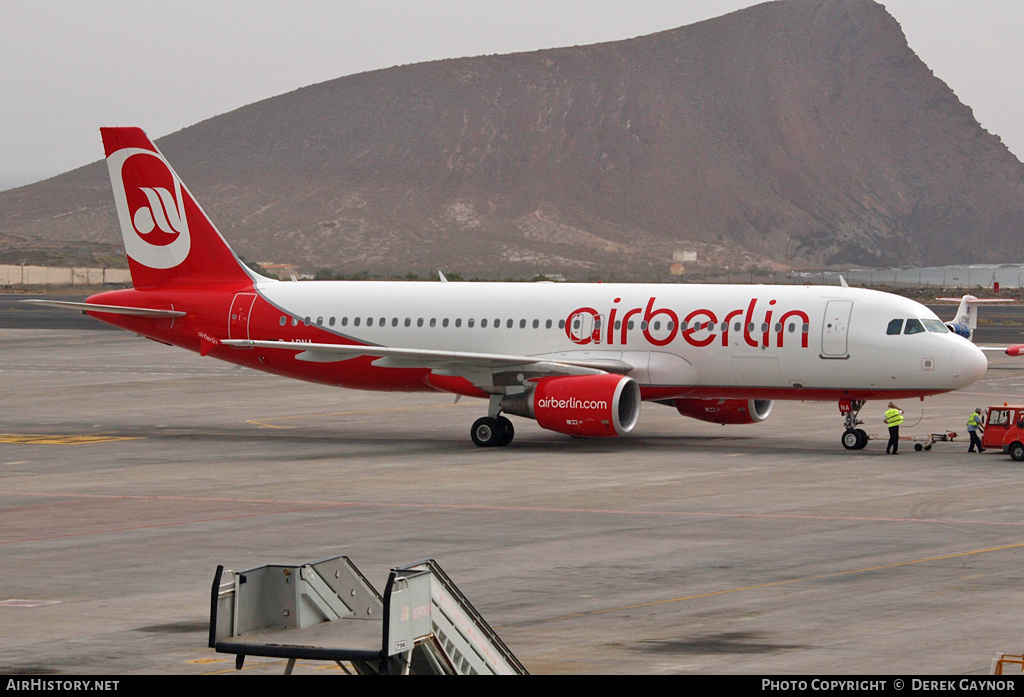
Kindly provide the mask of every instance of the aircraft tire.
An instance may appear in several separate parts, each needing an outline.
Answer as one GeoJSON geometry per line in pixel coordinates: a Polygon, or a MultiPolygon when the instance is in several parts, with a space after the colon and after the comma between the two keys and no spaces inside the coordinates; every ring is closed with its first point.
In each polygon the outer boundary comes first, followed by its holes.
{"type": "Polygon", "coordinates": [[[474,443],[480,447],[495,447],[503,444],[506,433],[505,429],[497,419],[490,417],[482,417],[475,421],[471,429],[471,437],[474,443]]]}
{"type": "Polygon", "coordinates": [[[855,429],[855,431],[859,437],[859,441],[856,449],[863,449],[868,444],[869,438],[866,432],[862,429],[855,429]]]}
{"type": "Polygon", "coordinates": [[[842,435],[841,440],[843,447],[848,450],[852,450],[859,449],[864,447],[861,437],[855,429],[847,429],[842,435]]]}
{"type": "Polygon", "coordinates": [[[506,417],[498,415],[497,420],[503,430],[503,436],[498,445],[503,446],[509,445],[512,441],[515,434],[515,430],[512,422],[506,417]]]}

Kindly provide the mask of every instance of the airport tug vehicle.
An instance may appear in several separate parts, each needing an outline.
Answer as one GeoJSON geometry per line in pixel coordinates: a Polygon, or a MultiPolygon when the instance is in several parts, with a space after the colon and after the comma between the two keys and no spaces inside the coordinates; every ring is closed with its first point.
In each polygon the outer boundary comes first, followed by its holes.
{"type": "Polygon", "coordinates": [[[999,449],[1004,453],[1008,453],[1014,461],[1024,461],[1024,405],[1009,405],[1005,403],[1000,406],[991,406],[986,409],[984,431],[982,435],[982,446],[986,449],[990,448],[999,449]]]}

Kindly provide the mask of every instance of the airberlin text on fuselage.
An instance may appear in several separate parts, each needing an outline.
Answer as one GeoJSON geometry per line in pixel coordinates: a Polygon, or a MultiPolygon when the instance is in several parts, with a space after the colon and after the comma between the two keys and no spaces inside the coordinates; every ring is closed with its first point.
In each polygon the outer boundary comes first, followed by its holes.
{"type": "Polygon", "coordinates": [[[721,317],[710,309],[699,308],[691,311],[680,320],[679,313],[672,308],[656,307],[657,297],[649,297],[645,308],[636,307],[624,311],[616,305],[622,298],[614,298],[612,307],[604,314],[591,307],[577,308],[568,315],[565,326],[566,335],[577,344],[600,343],[626,345],[629,337],[627,331],[630,322],[640,314],[642,333],[648,342],[657,346],[665,346],[680,336],[686,342],[697,347],[709,346],[720,336],[722,346],[728,346],[734,322],[742,318],[741,336],[748,346],[755,347],[768,347],[773,333],[776,347],[782,348],[788,322],[799,321],[802,348],[807,348],[809,318],[806,312],[796,309],[777,314],[776,299],[767,300],[767,307],[758,307],[759,298],[751,298],[746,308],[737,308],[726,313],[721,317]],[[593,332],[576,332],[572,322],[586,314],[594,319],[593,332]],[[665,329],[653,328],[658,319],[665,321],[665,329]],[[602,328],[603,317],[608,319],[602,328]]]}

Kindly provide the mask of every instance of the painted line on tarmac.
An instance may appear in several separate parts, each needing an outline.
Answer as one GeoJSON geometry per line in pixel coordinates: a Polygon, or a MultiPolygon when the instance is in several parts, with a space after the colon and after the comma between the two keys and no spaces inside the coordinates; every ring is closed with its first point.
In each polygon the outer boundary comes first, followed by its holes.
{"type": "Polygon", "coordinates": [[[58,435],[36,434],[0,434],[0,443],[15,444],[58,445],[79,445],[143,439],[145,437],[117,436],[97,434],[93,435],[58,435]]]}

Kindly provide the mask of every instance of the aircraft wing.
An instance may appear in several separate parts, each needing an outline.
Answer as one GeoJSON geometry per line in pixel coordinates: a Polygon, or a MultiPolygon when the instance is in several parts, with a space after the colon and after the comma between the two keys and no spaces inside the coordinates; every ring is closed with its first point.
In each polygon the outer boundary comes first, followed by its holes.
{"type": "Polygon", "coordinates": [[[479,372],[497,372],[517,367],[531,375],[585,375],[607,373],[627,373],[634,368],[630,363],[615,359],[579,359],[568,357],[545,357],[376,346],[306,343],[279,341],[240,340],[221,340],[221,344],[237,348],[256,348],[300,351],[296,360],[315,362],[331,362],[342,361],[361,356],[379,356],[374,365],[381,367],[410,368],[425,368],[468,377],[479,372]]]}
{"type": "Polygon", "coordinates": [[[45,300],[37,299],[27,299],[20,302],[63,309],[77,310],[83,312],[96,312],[159,318],[172,318],[181,317],[187,315],[183,311],[155,309],[95,304],[82,302],[45,300]]]}

